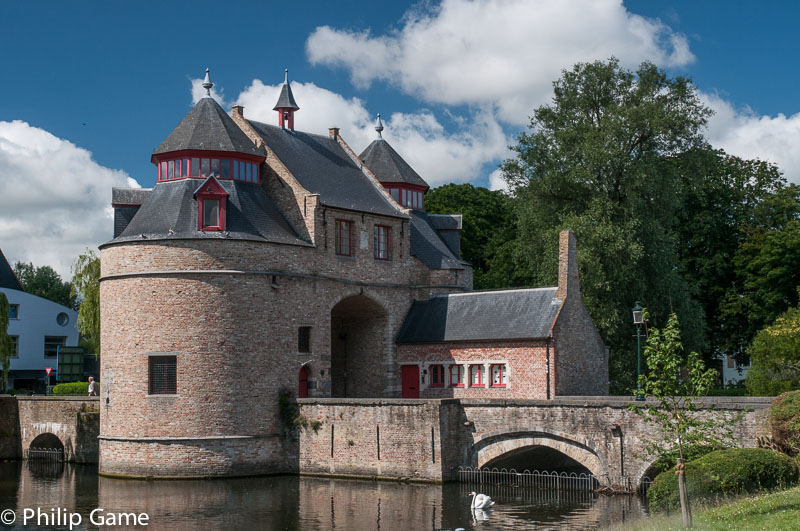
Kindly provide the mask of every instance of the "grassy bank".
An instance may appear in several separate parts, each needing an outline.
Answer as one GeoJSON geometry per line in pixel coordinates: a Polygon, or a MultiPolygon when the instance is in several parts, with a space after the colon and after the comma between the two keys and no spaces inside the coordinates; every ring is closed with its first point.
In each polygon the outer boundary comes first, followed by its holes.
{"type": "MultiPolygon", "coordinates": [[[[701,531],[712,530],[786,530],[797,529],[800,524],[800,487],[766,494],[755,495],[741,498],[716,506],[701,506],[693,508],[694,528],[701,531]]],[[[646,520],[615,528],[616,531],[654,531],[682,529],[680,511],[666,516],[657,514],[646,520]]]]}

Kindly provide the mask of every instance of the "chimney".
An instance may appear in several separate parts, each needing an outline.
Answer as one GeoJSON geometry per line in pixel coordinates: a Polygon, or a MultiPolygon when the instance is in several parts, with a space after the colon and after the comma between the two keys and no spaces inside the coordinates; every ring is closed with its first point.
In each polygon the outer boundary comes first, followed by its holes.
{"type": "Polygon", "coordinates": [[[574,234],[571,229],[567,229],[560,232],[559,237],[559,263],[558,288],[555,297],[563,300],[569,297],[576,296],[580,297],[580,287],[577,258],[576,239],[574,234]]]}
{"type": "Polygon", "coordinates": [[[232,109],[233,113],[238,116],[243,118],[243,109],[244,107],[240,105],[236,105],[232,107],[232,109]]]}
{"type": "Polygon", "coordinates": [[[339,130],[341,130],[337,127],[330,127],[329,130],[329,134],[332,139],[337,140],[339,135],[339,130]]]}

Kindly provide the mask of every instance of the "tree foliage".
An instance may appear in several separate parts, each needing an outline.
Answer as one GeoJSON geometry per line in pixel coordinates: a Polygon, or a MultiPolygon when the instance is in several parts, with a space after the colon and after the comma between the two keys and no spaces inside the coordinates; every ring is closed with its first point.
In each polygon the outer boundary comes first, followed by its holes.
{"type": "Polygon", "coordinates": [[[2,369],[0,376],[0,392],[5,392],[8,385],[8,376],[10,364],[10,359],[12,354],[11,350],[12,346],[11,339],[8,334],[8,330],[10,313],[10,305],[5,293],[0,292],[0,365],[2,369]]]}
{"type": "Polygon", "coordinates": [[[631,340],[630,310],[637,299],[646,302],[654,316],[663,320],[674,310],[681,318],[687,343],[694,349],[704,346],[702,306],[692,297],[696,287],[679,274],[679,251],[675,220],[683,208],[684,173],[681,164],[681,155],[708,148],[701,132],[711,111],[702,106],[694,88],[686,78],[670,79],[651,63],[643,63],[636,73],[621,68],[616,60],[577,65],[555,82],[553,103],[535,109],[528,132],[519,135],[515,158],[506,161],[501,168],[514,193],[518,227],[517,247],[530,284],[551,286],[556,280],[558,231],[571,227],[578,238],[582,293],[589,312],[611,350],[611,384],[618,392],[634,383],[635,354],[631,340]]]}
{"type": "Polygon", "coordinates": [[[732,427],[734,418],[727,413],[717,412],[710,414],[701,412],[700,397],[705,397],[716,381],[716,370],[707,368],[698,352],[684,353],[677,315],[671,314],[664,329],[650,328],[644,352],[647,371],[639,379],[643,393],[656,399],[657,405],[651,404],[646,406],[632,405],[630,409],[643,416],[646,422],[654,422],[662,428],[662,437],[646,441],[645,446],[649,454],[661,457],[691,458],[702,453],[705,448],[722,448],[733,445],[732,427]]]}
{"type": "Polygon", "coordinates": [[[475,289],[501,288],[518,285],[517,271],[513,261],[513,253],[515,234],[514,214],[511,205],[511,200],[506,194],[467,184],[448,184],[428,191],[425,198],[426,210],[431,213],[451,214],[456,213],[463,215],[461,242],[462,257],[473,265],[474,282],[475,289]]]}
{"type": "Polygon", "coordinates": [[[800,389],[800,307],[793,307],[777,318],[774,323],[758,332],[751,346],[748,351],[752,365],[747,377],[746,384],[748,393],[752,395],[773,396],[788,391],[800,389]]]}
{"type": "Polygon", "coordinates": [[[22,286],[26,292],[35,295],[42,297],[67,307],[74,309],[78,309],[78,304],[76,299],[72,293],[71,284],[63,281],[59,274],[51,266],[43,266],[37,267],[30,263],[16,262],[14,266],[14,271],[22,286]]]}
{"type": "Polygon", "coordinates": [[[72,268],[73,275],[72,282],[72,295],[77,298],[80,294],[81,300],[78,311],[78,327],[82,335],[97,357],[100,353],[100,309],[99,300],[100,258],[92,251],[87,249],[84,253],[79,256],[72,268]]]}

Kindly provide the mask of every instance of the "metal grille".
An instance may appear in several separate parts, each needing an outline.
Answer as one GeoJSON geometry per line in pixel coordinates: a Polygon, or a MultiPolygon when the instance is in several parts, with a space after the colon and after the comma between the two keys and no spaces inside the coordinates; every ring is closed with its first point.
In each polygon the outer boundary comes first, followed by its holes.
{"type": "Polygon", "coordinates": [[[614,477],[610,476],[596,476],[584,473],[573,473],[551,471],[525,470],[519,473],[514,469],[510,469],[458,467],[456,471],[456,479],[460,482],[483,484],[508,485],[523,487],[534,487],[557,490],[563,490],[631,492],[631,478],[627,476],[614,477]]]}
{"type": "Polygon", "coordinates": [[[176,356],[149,356],[149,394],[176,394],[176,356]]]}
{"type": "Polygon", "coordinates": [[[311,352],[310,347],[310,333],[311,327],[305,326],[299,327],[298,336],[298,352],[305,353],[311,352]]]}

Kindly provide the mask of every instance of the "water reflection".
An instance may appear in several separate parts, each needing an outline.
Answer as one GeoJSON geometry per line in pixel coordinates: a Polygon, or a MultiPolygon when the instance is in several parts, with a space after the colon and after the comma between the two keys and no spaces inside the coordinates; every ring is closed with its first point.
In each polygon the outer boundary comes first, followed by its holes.
{"type": "MultiPolygon", "coordinates": [[[[107,512],[148,513],[150,530],[243,529],[291,530],[431,530],[463,528],[468,529],[603,529],[615,524],[644,517],[645,512],[638,498],[626,496],[607,497],[588,492],[562,492],[494,485],[448,484],[444,486],[289,476],[245,479],[156,481],[124,480],[98,477],[96,467],[66,464],[56,468],[11,462],[0,464],[0,510],[13,507],[21,517],[24,508],[60,509],[81,514],[83,522],[77,529],[97,529],[89,521],[89,513],[99,507],[107,512]],[[491,496],[497,504],[489,510],[471,510],[468,494],[473,489],[491,496]]],[[[31,521],[26,528],[19,519],[10,529],[32,529],[31,521]]],[[[68,529],[68,526],[50,526],[54,529],[68,529]]]]}

